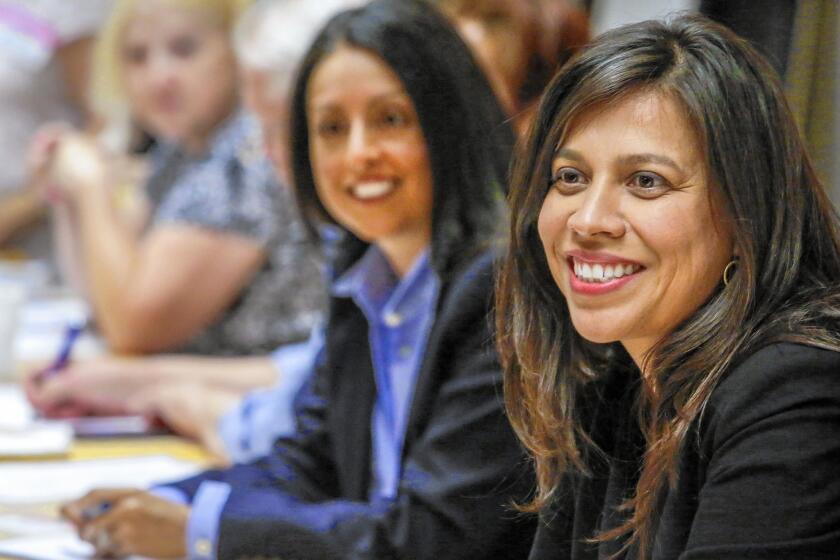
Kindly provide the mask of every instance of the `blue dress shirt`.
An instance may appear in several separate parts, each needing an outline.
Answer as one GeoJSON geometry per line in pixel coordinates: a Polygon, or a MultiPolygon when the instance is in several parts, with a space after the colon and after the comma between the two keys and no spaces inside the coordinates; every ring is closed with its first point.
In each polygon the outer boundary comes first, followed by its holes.
{"type": "Polygon", "coordinates": [[[245,396],[240,403],[219,420],[218,431],[228,455],[234,463],[250,462],[266,455],[270,450],[275,439],[293,432],[295,427],[294,423],[293,404],[294,398],[311,372],[323,346],[323,325],[315,326],[307,342],[285,345],[274,351],[270,356],[281,378],[272,388],[253,391],[245,396]]]}
{"type": "Polygon", "coordinates": [[[332,294],[339,297],[351,297],[364,314],[368,322],[373,366],[376,378],[377,392],[371,425],[373,452],[371,500],[395,498],[401,473],[402,446],[414,388],[429,334],[434,318],[440,283],[430,264],[428,250],[419,257],[403,279],[397,278],[379,248],[372,246],[358,262],[333,284],[332,294]]]}
{"type": "MultiPolygon", "coordinates": [[[[372,438],[372,481],[370,498],[375,504],[396,498],[401,472],[402,446],[414,389],[431,328],[434,321],[441,282],[431,266],[428,249],[422,254],[403,278],[398,278],[377,246],[371,246],[359,261],[332,283],[331,290],[334,296],[352,298],[368,320],[372,362],[376,378],[377,394],[371,420],[372,438]]],[[[217,544],[220,515],[230,491],[229,485],[220,482],[204,481],[195,496],[187,528],[187,548],[189,557],[203,560],[214,558],[217,544]]],[[[180,503],[186,503],[184,496],[173,487],[155,488],[155,494],[180,503]]],[[[323,335],[318,349],[308,348],[311,356],[318,356],[323,348],[323,335]]]]}

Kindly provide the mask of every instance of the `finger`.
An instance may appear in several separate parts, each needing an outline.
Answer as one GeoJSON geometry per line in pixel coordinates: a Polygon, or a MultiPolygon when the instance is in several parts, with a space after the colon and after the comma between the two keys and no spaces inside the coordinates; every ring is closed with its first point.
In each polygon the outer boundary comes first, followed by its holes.
{"type": "Polygon", "coordinates": [[[38,395],[39,403],[45,407],[51,407],[61,402],[70,400],[72,396],[72,387],[73,381],[72,376],[68,375],[66,371],[63,371],[46,378],[42,378],[39,382],[35,382],[38,386],[38,395]]]}
{"type": "Polygon", "coordinates": [[[45,407],[41,407],[39,410],[44,417],[52,419],[67,419],[90,415],[92,412],[90,408],[81,403],[71,402],[60,402],[53,406],[45,407]]]}
{"type": "Polygon", "coordinates": [[[121,488],[119,489],[97,489],[89,492],[80,498],[67,502],[60,507],[60,512],[61,516],[78,526],[89,524],[91,521],[89,512],[104,503],[111,504],[111,509],[122,500],[127,497],[136,494],[141,491],[133,488],[121,488]]]}
{"type": "Polygon", "coordinates": [[[156,384],[144,389],[143,389],[127,397],[126,404],[127,409],[135,414],[141,414],[151,418],[160,418],[166,421],[170,416],[172,411],[167,393],[167,384],[156,384]]]}
{"type": "Polygon", "coordinates": [[[31,370],[26,373],[23,382],[24,393],[31,404],[37,408],[42,405],[42,398],[41,394],[42,390],[42,384],[39,378],[41,370],[31,370]]]}

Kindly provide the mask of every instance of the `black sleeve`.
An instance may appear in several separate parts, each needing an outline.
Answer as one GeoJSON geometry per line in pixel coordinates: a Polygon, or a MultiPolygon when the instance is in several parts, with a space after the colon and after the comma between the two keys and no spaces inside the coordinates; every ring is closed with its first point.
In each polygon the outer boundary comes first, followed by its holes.
{"type": "Polygon", "coordinates": [[[771,559],[802,559],[837,558],[840,550],[840,381],[840,354],[794,344],[777,344],[762,349],[733,371],[717,388],[708,412],[710,420],[701,442],[701,449],[708,463],[686,549],[680,558],[684,560],[771,559]]]}

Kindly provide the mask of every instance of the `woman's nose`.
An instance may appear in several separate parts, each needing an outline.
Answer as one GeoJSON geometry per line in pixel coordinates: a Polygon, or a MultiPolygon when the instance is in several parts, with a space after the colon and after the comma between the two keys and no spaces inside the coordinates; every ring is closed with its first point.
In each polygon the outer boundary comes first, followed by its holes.
{"type": "Polygon", "coordinates": [[[376,158],[379,151],[378,147],[378,143],[364,123],[352,123],[350,128],[347,147],[347,156],[350,161],[354,163],[365,163],[376,158]]]}
{"type": "Polygon", "coordinates": [[[149,68],[149,77],[156,86],[163,87],[171,85],[174,81],[177,75],[177,65],[170,57],[163,54],[157,54],[150,57],[149,68]]]}
{"type": "Polygon", "coordinates": [[[580,204],[571,214],[567,223],[570,230],[575,234],[582,237],[604,236],[614,238],[622,236],[626,230],[626,222],[620,210],[620,190],[608,184],[596,184],[592,183],[579,197],[580,204]]]}

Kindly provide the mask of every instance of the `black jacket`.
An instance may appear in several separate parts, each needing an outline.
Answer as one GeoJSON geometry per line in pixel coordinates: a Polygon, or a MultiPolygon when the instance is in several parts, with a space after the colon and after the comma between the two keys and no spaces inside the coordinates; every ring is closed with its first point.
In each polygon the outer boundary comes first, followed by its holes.
{"type": "Polygon", "coordinates": [[[513,500],[524,500],[534,484],[520,447],[503,413],[501,374],[491,335],[492,272],[493,256],[487,252],[463,266],[442,283],[439,304],[413,398],[403,451],[403,472],[396,501],[386,504],[369,504],[371,460],[371,416],[376,392],[368,339],[368,325],[362,313],[350,299],[333,298],[326,336],[326,359],[297,399],[297,434],[277,441],[270,456],[251,464],[237,465],[225,471],[212,471],[175,485],[192,496],[202,480],[223,480],[233,486],[221,517],[218,557],[264,556],[286,558],[452,559],[477,558],[497,559],[526,557],[536,523],[517,514],[509,506],[513,500]]]}
{"type": "MultiPolygon", "coordinates": [[[[840,557],[840,353],[792,344],[772,344],[755,353],[732,370],[716,388],[698,430],[691,432],[679,461],[677,485],[667,494],[656,534],[652,559],[711,560],[773,559],[812,560],[840,557]]],[[[560,497],[543,515],[530,559],[602,560],[618,550],[619,543],[589,544],[584,541],[599,530],[616,526],[622,518],[616,507],[635,490],[644,444],[632,407],[639,375],[617,375],[608,385],[594,414],[594,436],[609,455],[608,461],[590,460],[596,469],[593,478],[575,477],[560,493],[560,497]]],[[[625,558],[637,558],[632,551],[625,558]]]]}

